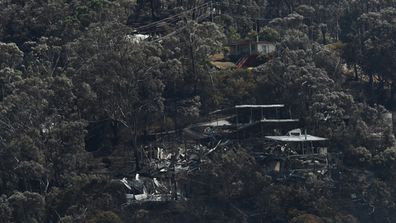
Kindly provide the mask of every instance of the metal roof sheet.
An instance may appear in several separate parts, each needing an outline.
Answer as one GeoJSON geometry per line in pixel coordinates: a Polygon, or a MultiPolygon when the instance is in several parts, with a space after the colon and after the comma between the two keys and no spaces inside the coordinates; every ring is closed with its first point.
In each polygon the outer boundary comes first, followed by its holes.
{"type": "Polygon", "coordinates": [[[236,105],[235,108],[281,108],[285,106],[282,104],[273,104],[271,105],[236,105]]]}
{"type": "Polygon", "coordinates": [[[309,135],[300,135],[298,136],[265,136],[266,139],[269,139],[277,141],[288,142],[297,142],[314,141],[325,141],[329,139],[325,138],[309,135]]]}
{"type": "Polygon", "coordinates": [[[293,122],[297,122],[300,120],[298,119],[263,119],[261,120],[260,121],[260,122],[265,123],[280,123],[293,122]]]}
{"type": "Polygon", "coordinates": [[[218,120],[206,123],[197,124],[199,125],[197,126],[209,127],[224,126],[230,126],[233,124],[228,121],[224,119],[222,120],[218,120]]]}

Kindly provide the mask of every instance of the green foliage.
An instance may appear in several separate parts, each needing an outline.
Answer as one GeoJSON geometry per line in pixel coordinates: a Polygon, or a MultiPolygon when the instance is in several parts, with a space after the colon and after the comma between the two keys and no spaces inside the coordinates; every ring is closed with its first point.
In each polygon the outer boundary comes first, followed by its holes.
{"type": "Polygon", "coordinates": [[[231,26],[228,31],[228,34],[225,36],[227,36],[229,41],[236,41],[240,39],[241,38],[239,34],[237,33],[236,29],[232,26],[231,26]]]}
{"type": "Polygon", "coordinates": [[[98,211],[96,215],[90,219],[89,218],[88,223],[121,223],[123,222],[119,216],[113,212],[109,211],[98,211]]]}
{"type": "Polygon", "coordinates": [[[165,39],[161,45],[167,48],[167,55],[171,54],[173,58],[177,59],[177,64],[181,68],[177,70],[179,74],[176,79],[170,79],[173,83],[168,82],[166,85],[168,86],[166,97],[174,97],[177,95],[183,95],[186,99],[190,100],[192,97],[199,96],[201,101],[202,109],[205,112],[209,112],[216,104],[214,84],[214,77],[211,71],[209,56],[221,51],[224,38],[224,34],[220,31],[219,27],[212,23],[206,22],[201,24],[191,21],[189,21],[178,37],[165,39]]]}
{"type": "Polygon", "coordinates": [[[44,218],[45,206],[45,201],[43,197],[39,194],[25,191],[27,192],[20,193],[22,192],[17,192],[12,195],[8,198],[8,202],[13,209],[13,218],[16,222],[20,222],[20,223],[24,222],[35,223],[41,222],[44,218]]]}
{"type": "Polygon", "coordinates": [[[296,8],[296,12],[304,16],[305,17],[309,17],[314,16],[314,14],[316,10],[312,6],[306,5],[300,5],[296,8]]]}
{"type": "Polygon", "coordinates": [[[276,42],[280,40],[280,35],[278,31],[272,28],[268,27],[264,27],[260,32],[259,35],[259,39],[271,42],[276,42]]]}
{"type": "Polygon", "coordinates": [[[12,217],[12,207],[9,206],[9,201],[8,203],[7,196],[5,195],[1,195],[0,200],[0,222],[2,223],[6,223],[10,222],[10,221],[12,217]]]}
{"type": "Polygon", "coordinates": [[[393,54],[396,48],[396,44],[392,36],[395,36],[396,32],[396,24],[393,20],[394,16],[396,13],[395,9],[388,8],[376,13],[369,13],[361,15],[358,21],[360,26],[364,26],[367,30],[358,38],[362,38],[363,45],[362,66],[368,74],[378,73],[385,77],[385,78],[393,80],[393,72],[396,68],[391,61],[394,61],[393,54]]]}
{"type": "Polygon", "coordinates": [[[256,81],[253,73],[245,70],[234,70],[232,71],[222,71],[215,74],[217,79],[217,85],[216,87],[218,91],[217,95],[223,106],[232,106],[236,104],[249,103],[255,104],[255,100],[252,96],[254,92],[253,92],[256,87],[256,81]]]}
{"type": "Polygon", "coordinates": [[[358,147],[356,148],[350,148],[346,151],[345,162],[349,163],[347,164],[355,165],[368,166],[371,164],[372,160],[372,155],[370,151],[364,147],[358,147]]]}
{"type": "Polygon", "coordinates": [[[4,43],[0,42],[0,53],[1,51],[0,59],[1,63],[0,64],[0,68],[2,69],[6,67],[14,68],[22,63],[23,58],[24,54],[17,46],[15,43],[4,43]]]}
{"type": "Polygon", "coordinates": [[[291,31],[284,39],[278,52],[283,51],[281,55],[271,60],[265,64],[255,69],[258,83],[257,94],[257,100],[263,103],[284,103],[290,105],[300,117],[306,117],[304,120],[307,126],[309,126],[317,133],[334,139],[333,142],[338,142],[333,146],[345,148],[352,144],[355,146],[365,146],[373,151],[393,145],[394,141],[389,136],[389,126],[384,116],[385,112],[383,108],[374,108],[356,103],[352,95],[340,88],[343,80],[340,76],[342,72],[339,67],[335,56],[322,47],[315,44],[311,45],[307,37],[299,32],[291,31]],[[350,114],[354,114],[353,118],[350,114]],[[368,114],[371,118],[367,117],[368,114]]]}
{"type": "Polygon", "coordinates": [[[280,103],[288,105],[310,132],[329,138],[332,151],[343,152],[345,168],[337,169],[340,179],[334,182],[339,191],[329,189],[324,182],[310,179],[301,184],[281,184],[269,177],[243,148],[235,146],[212,154],[198,172],[191,176],[203,193],[187,202],[173,206],[165,206],[165,211],[159,213],[142,209],[130,211],[138,220],[163,222],[173,218],[182,222],[193,221],[242,222],[248,219],[242,210],[256,211],[264,222],[357,222],[353,214],[363,222],[394,222],[396,165],[395,139],[388,111],[381,105],[394,110],[396,27],[394,1],[306,1],[279,1],[275,0],[231,1],[215,3],[214,23],[183,20],[169,26],[159,41],[153,41],[154,35],[144,41],[137,41],[133,34],[136,27],[166,18],[207,1],[157,1],[56,0],[52,1],[0,1],[0,137],[0,222],[122,222],[125,213],[120,208],[125,202],[125,188],[121,183],[109,180],[121,176],[103,176],[96,173],[106,169],[97,154],[86,152],[87,138],[93,135],[111,142],[93,146],[115,153],[132,150],[127,156],[135,158],[138,169],[140,138],[163,126],[179,129],[199,119],[212,110],[244,103],[280,103]],[[258,33],[259,39],[277,43],[277,50],[252,72],[247,70],[213,71],[210,65],[210,55],[223,52],[225,40],[255,39],[258,33]],[[344,62],[355,68],[356,78],[362,84],[369,83],[372,96],[361,89],[349,89],[345,77],[344,62]],[[348,200],[352,193],[362,199],[365,207],[348,200]],[[376,208],[371,215],[364,207],[376,208]],[[383,96],[376,96],[374,91],[383,92],[383,96]],[[109,121],[109,126],[97,124],[109,121]]]}
{"type": "Polygon", "coordinates": [[[254,160],[243,148],[237,147],[236,148],[228,149],[228,151],[215,154],[211,158],[208,164],[204,166],[202,171],[195,176],[195,177],[203,180],[203,182],[210,182],[210,184],[201,184],[196,187],[203,187],[200,189],[209,191],[213,199],[221,201],[236,201],[246,199],[252,199],[257,191],[259,191],[268,184],[268,178],[265,178],[262,173],[258,170],[254,160]],[[221,165],[219,165],[218,160],[222,160],[221,165]]]}
{"type": "Polygon", "coordinates": [[[318,216],[308,214],[304,214],[294,218],[289,222],[292,223],[322,223],[325,221],[321,220],[318,216]]]}
{"type": "Polygon", "coordinates": [[[293,14],[289,14],[287,17],[281,18],[276,18],[269,22],[269,26],[274,28],[280,31],[284,30],[285,31],[289,29],[296,29],[301,28],[304,17],[301,15],[297,13],[291,13],[293,14]]]}
{"type": "Polygon", "coordinates": [[[388,148],[373,157],[375,165],[382,171],[384,171],[384,173],[383,173],[385,176],[389,174],[394,175],[392,174],[395,170],[396,166],[396,151],[395,147],[391,147],[393,148],[388,148]]]}

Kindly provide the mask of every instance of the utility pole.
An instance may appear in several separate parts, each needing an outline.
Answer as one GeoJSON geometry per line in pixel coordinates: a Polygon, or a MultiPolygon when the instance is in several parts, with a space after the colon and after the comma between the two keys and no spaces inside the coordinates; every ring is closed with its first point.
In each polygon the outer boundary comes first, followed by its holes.
{"type": "Polygon", "coordinates": [[[214,21],[213,16],[213,8],[214,10],[213,5],[213,1],[210,1],[210,10],[211,22],[213,22],[214,21]]]}

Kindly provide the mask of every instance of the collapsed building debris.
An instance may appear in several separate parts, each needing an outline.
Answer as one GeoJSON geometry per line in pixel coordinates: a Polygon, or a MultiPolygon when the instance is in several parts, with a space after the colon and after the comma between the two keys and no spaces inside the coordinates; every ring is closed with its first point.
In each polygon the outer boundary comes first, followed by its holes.
{"type": "Polygon", "coordinates": [[[128,190],[128,193],[126,193],[127,204],[130,204],[142,202],[162,202],[174,200],[184,200],[183,196],[179,193],[172,190],[172,185],[166,182],[162,182],[156,178],[141,177],[137,173],[135,179],[129,180],[126,177],[120,180],[125,186],[128,190]],[[174,199],[176,195],[178,198],[174,199]]]}
{"type": "Polygon", "coordinates": [[[227,145],[230,141],[222,142],[220,139],[215,146],[210,147],[199,144],[195,145],[190,145],[189,148],[185,148],[179,147],[175,149],[166,149],[156,146],[147,146],[144,148],[144,152],[146,159],[146,167],[140,171],[151,177],[142,177],[137,173],[134,179],[128,180],[126,177],[120,180],[128,190],[128,193],[126,194],[127,204],[146,202],[182,201],[187,199],[188,195],[186,182],[187,176],[194,171],[199,170],[201,164],[206,162],[208,157],[220,147],[227,145]]]}
{"type": "Polygon", "coordinates": [[[183,131],[174,130],[153,134],[157,137],[172,134],[180,134],[178,138],[182,138],[182,143],[169,142],[158,139],[142,148],[141,157],[144,163],[142,168],[139,172],[148,177],[141,177],[137,173],[134,180],[122,179],[121,181],[129,191],[126,195],[128,203],[153,202],[184,200],[188,199],[188,184],[193,181],[190,174],[199,170],[211,155],[220,147],[227,151],[227,144],[242,144],[253,156],[269,175],[279,182],[287,180],[297,180],[318,179],[331,181],[331,169],[334,169],[333,156],[327,152],[327,148],[324,144],[328,139],[303,133],[300,129],[293,129],[300,120],[291,118],[291,112],[287,112],[282,104],[274,105],[237,105],[230,109],[219,110],[212,112],[209,120],[187,126],[183,131]],[[289,118],[281,118],[288,114],[289,118]]]}

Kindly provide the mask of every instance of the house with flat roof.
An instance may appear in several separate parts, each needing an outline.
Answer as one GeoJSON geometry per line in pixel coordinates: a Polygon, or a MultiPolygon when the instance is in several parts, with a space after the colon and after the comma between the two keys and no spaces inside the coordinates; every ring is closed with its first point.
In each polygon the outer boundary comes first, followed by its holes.
{"type": "Polygon", "coordinates": [[[227,56],[231,60],[236,62],[237,68],[248,67],[253,67],[258,65],[258,55],[266,55],[271,53],[275,51],[276,47],[274,43],[265,41],[260,41],[244,40],[242,41],[232,42],[228,44],[230,50],[227,56]]]}
{"type": "Polygon", "coordinates": [[[257,41],[245,40],[243,41],[232,42],[227,45],[230,47],[230,51],[229,56],[232,57],[237,57],[248,56],[253,55],[268,54],[275,51],[275,44],[267,41],[257,41]]]}

